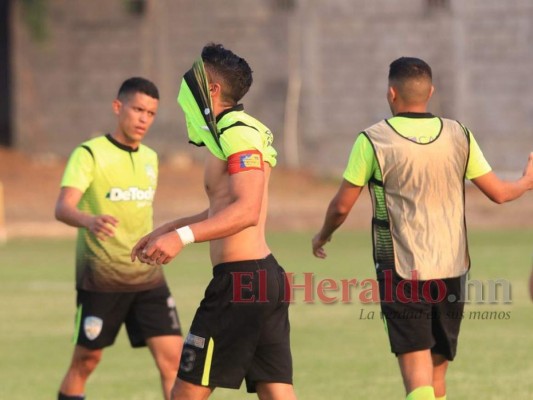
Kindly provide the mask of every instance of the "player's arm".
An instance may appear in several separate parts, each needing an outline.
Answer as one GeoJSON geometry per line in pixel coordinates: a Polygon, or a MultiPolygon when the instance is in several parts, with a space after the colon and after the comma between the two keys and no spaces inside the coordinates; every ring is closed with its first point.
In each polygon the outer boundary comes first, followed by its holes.
{"type": "Polygon", "coordinates": [[[185,232],[172,231],[153,239],[148,240],[142,251],[132,255],[132,260],[136,256],[146,263],[146,260],[160,264],[166,264],[180,252],[184,245],[183,240],[187,243],[209,241],[219,239],[233,235],[251,226],[255,226],[259,222],[264,189],[264,167],[262,155],[259,149],[263,148],[262,140],[256,129],[246,126],[239,125],[226,130],[221,138],[220,142],[223,153],[227,155],[227,165],[229,176],[229,204],[223,209],[211,215],[207,219],[187,225],[185,232]]]}
{"type": "Polygon", "coordinates": [[[264,170],[255,169],[244,172],[237,173],[229,176],[230,193],[230,204],[226,207],[204,221],[192,225],[191,228],[194,233],[195,241],[200,242],[209,241],[219,239],[233,235],[247,228],[258,224],[260,217],[264,188],[264,170]]]}
{"type": "Polygon", "coordinates": [[[70,226],[86,228],[101,240],[114,235],[114,227],[119,223],[113,216],[107,215],[92,215],[77,208],[79,202],[83,194],[79,189],[72,187],[62,187],[55,206],[55,218],[60,221],[70,226]]]}
{"type": "Polygon", "coordinates": [[[533,151],[528,158],[522,177],[515,181],[507,181],[501,179],[492,171],[471,180],[489,199],[490,199],[496,203],[500,204],[517,199],[526,192],[533,189],[533,151]]]}
{"type": "Polygon", "coordinates": [[[159,236],[166,233],[171,232],[181,227],[189,225],[206,220],[208,217],[208,209],[205,210],[197,214],[190,216],[182,217],[164,224],[159,227],[153,231],[150,235],[159,236]]]}
{"type": "Polygon", "coordinates": [[[328,207],[323,225],[318,234],[316,234],[312,241],[313,254],[317,257],[321,258],[325,258],[326,254],[323,247],[330,239],[333,233],[340,227],[347,217],[360,194],[363,187],[355,185],[344,179],[338,191],[330,203],[328,207]]]}
{"type": "MultiPolygon", "coordinates": [[[[245,172],[231,175],[229,179],[231,201],[228,206],[206,219],[188,226],[196,242],[201,242],[219,239],[233,235],[249,227],[257,225],[260,217],[264,186],[264,170],[250,170],[245,172]]],[[[149,238],[142,249],[136,246],[135,252],[131,252],[133,261],[137,256],[141,261],[167,265],[182,249],[184,244],[176,231],[172,231],[157,237],[149,238]]]]}
{"type": "Polygon", "coordinates": [[[184,217],[171,221],[160,226],[156,229],[151,232],[140,239],[133,248],[131,254],[131,258],[133,262],[137,256],[141,259],[144,257],[142,253],[146,246],[148,242],[155,240],[158,237],[174,231],[179,228],[199,222],[204,220],[208,218],[208,208],[200,213],[190,216],[184,217]]]}
{"type": "Polygon", "coordinates": [[[366,135],[361,133],[357,138],[352,148],[346,169],[343,175],[344,178],[337,193],[331,201],[328,207],[323,225],[319,233],[314,236],[312,240],[312,251],[315,256],[321,258],[325,258],[326,254],[323,247],[330,240],[334,231],[340,227],[350,212],[353,206],[359,197],[362,189],[368,182],[377,167],[373,149],[366,135]]]}
{"type": "Polygon", "coordinates": [[[220,138],[221,149],[227,157],[227,162],[229,202],[225,208],[217,211],[204,221],[191,225],[191,229],[194,234],[195,241],[201,242],[219,239],[233,235],[249,227],[257,225],[260,218],[263,196],[265,188],[265,165],[262,152],[264,145],[261,136],[255,128],[245,126],[234,126],[224,131],[220,138]]]}

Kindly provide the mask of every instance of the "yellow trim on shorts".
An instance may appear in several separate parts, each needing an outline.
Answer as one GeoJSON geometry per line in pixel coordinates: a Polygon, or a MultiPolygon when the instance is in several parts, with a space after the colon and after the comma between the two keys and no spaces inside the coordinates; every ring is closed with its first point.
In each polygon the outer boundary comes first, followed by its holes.
{"type": "Polygon", "coordinates": [[[213,338],[210,338],[209,340],[204,368],[201,383],[202,386],[209,386],[209,379],[212,361],[212,359],[214,348],[214,342],[213,338]]]}

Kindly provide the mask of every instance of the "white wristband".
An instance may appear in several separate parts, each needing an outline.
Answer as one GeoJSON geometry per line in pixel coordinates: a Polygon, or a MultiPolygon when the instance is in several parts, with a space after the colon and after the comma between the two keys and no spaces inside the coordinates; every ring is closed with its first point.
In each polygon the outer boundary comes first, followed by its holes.
{"type": "Polygon", "coordinates": [[[185,226],[178,229],[176,229],[176,231],[180,238],[184,246],[195,242],[195,238],[193,233],[190,227],[189,226],[185,226]]]}

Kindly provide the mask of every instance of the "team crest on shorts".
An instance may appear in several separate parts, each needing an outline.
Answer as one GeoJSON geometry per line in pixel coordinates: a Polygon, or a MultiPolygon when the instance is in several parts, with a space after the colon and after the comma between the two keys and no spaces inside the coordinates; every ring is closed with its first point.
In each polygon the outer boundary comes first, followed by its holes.
{"type": "Polygon", "coordinates": [[[189,333],[184,343],[195,347],[201,349],[203,349],[205,345],[205,338],[189,333]]]}
{"type": "Polygon", "coordinates": [[[92,316],[91,316],[84,318],[84,331],[86,336],[89,340],[93,340],[97,338],[101,332],[103,324],[103,320],[100,318],[92,316]]]}

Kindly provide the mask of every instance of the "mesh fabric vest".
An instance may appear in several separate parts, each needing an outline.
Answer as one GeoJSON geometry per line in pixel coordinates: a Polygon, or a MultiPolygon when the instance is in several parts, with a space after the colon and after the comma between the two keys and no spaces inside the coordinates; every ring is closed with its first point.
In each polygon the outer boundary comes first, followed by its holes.
{"type": "Polygon", "coordinates": [[[368,182],[374,207],[373,226],[374,260],[379,274],[384,269],[393,267],[402,278],[422,280],[451,278],[463,275],[470,266],[466,234],[464,198],[465,173],[469,154],[469,136],[459,123],[452,120],[443,119],[440,133],[430,143],[417,143],[399,134],[384,120],[364,131],[373,147],[383,180],[373,178],[368,182]]]}

